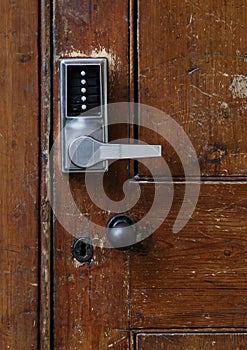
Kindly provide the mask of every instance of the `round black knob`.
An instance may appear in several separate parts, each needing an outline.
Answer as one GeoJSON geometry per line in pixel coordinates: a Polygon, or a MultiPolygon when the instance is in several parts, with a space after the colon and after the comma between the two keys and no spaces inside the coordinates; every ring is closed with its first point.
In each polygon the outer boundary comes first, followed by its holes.
{"type": "Polygon", "coordinates": [[[120,214],[113,216],[109,221],[107,225],[107,235],[110,242],[114,248],[124,248],[129,247],[135,244],[137,239],[136,223],[130,216],[123,214],[120,214]]]}

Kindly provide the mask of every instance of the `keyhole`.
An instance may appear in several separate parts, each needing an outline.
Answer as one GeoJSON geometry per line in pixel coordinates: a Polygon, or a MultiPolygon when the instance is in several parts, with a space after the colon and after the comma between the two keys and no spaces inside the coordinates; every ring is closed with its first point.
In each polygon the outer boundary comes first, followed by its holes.
{"type": "Polygon", "coordinates": [[[82,263],[86,262],[90,262],[93,256],[93,247],[90,243],[90,240],[87,238],[78,238],[74,243],[72,249],[72,254],[74,258],[75,259],[79,262],[82,263]]]}
{"type": "Polygon", "coordinates": [[[85,258],[85,257],[87,253],[87,244],[85,243],[81,243],[80,248],[80,256],[84,258],[85,258]]]}

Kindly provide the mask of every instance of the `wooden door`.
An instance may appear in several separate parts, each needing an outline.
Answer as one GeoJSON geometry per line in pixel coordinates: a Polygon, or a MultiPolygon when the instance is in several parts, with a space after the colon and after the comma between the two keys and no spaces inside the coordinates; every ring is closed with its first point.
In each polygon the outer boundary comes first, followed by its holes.
{"type": "MultiPolygon", "coordinates": [[[[62,226],[58,220],[54,220],[53,244],[54,263],[53,267],[54,323],[52,345],[55,349],[235,349],[247,348],[246,321],[247,304],[246,263],[246,210],[247,206],[246,185],[247,154],[246,137],[246,109],[247,87],[246,56],[247,43],[245,33],[247,6],[244,0],[166,1],[151,0],[143,1],[81,1],[55,0],[53,10],[53,49],[54,139],[59,133],[59,59],[75,57],[107,57],[109,73],[109,102],[135,101],[157,108],[167,114],[183,128],[194,146],[200,166],[201,182],[185,172],[173,145],[158,135],[167,128],[167,118],[147,119],[154,131],[150,132],[150,128],[133,128],[114,126],[110,131],[110,140],[130,135],[136,136],[148,143],[162,144],[163,155],[172,173],[174,192],[170,213],[164,222],[162,209],[155,212],[162,225],[142,243],[127,250],[94,247],[94,257],[89,263],[79,264],[72,258],[71,248],[76,238],[62,226]],[[183,202],[187,184],[185,180],[200,186],[200,196],[196,207],[188,223],[178,232],[174,234],[173,227],[183,202]]],[[[159,180],[155,185],[145,166],[119,161],[111,166],[104,179],[105,190],[113,200],[123,199],[122,183],[129,178],[141,186],[141,198],[129,213],[137,222],[150,209],[154,195],[154,187],[167,198],[172,195],[165,174],[154,168],[159,180]]],[[[88,196],[83,174],[70,175],[70,188],[81,213],[89,218],[88,225],[81,227],[81,238],[94,234],[92,222],[106,227],[108,219],[115,214],[97,207],[88,196]]],[[[60,191],[58,206],[62,216],[68,215],[69,208],[63,197],[63,175],[58,161],[54,170],[54,189],[60,191]]],[[[138,117],[141,126],[147,116],[140,107],[138,117]]]]}
{"type": "Polygon", "coordinates": [[[39,96],[39,46],[38,42],[39,22],[39,8],[38,1],[21,0],[17,1],[1,0],[0,5],[1,18],[0,25],[0,157],[0,251],[0,349],[39,349],[39,303],[40,299],[39,286],[39,202],[39,177],[40,173],[39,160],[39,133],[40,119],[39,96]]]}

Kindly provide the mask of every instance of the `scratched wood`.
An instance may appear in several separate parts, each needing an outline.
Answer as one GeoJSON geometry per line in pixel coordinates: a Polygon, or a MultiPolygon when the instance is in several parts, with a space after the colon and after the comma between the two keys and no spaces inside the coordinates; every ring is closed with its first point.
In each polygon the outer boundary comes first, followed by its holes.
{"type": "Polygon", "coordinates": [[[0,94],[1,98],[0,109],[0,146],[1,160],[0,167],[1,171],[0,182],[0,296],[0,349],[38,349],[38,307],[39,301],[38,284],[39,280],[38,257],[39,212],[38,183],[39,171],[38,167],[39,155],[39,115],[38,94],[39,88],[38,65],[38,1],[22,0],[18,1],[0,0],[0,10],[2,17],[0,24],[0,94]]]}
{"type": "MultiPolygon", "coordinates": [[[[227,1],[222,0],[190,1],[149,1],[139,1],[138,10],[139,53],[138,84],[138,93],[140,102],[160,109],[176,120],[185,130],[193,143],[198,156],[201,168],[201,174],[207,176],[237,176],[246,175],[247,163],[246,154],[247,150],[246,139],[247,127],[245,122],[246,112],[247,84],[246,53],[247,39],[245,34],[247,11],[245,0],[227,1]]],[[[173,176],[183,176],[183,168],[173,148],[161,137],[155,134],[150,137],[150,131],[146,129],[140,129],[140,136],[143,140],[163,144],[163,153],[171,169],[173,176]]],[[[166,119],[163,118],[155,129],[161,134],[166,128],[166,119]]],[[[140,167],[139,174],[147,175],[147,170],[140,167]]],[[[145,117],[141,113],[140,120],[145,117]]],[[[174,142],[179,142],[175,138],[174,132],[174,142]]],[[[157,174],[162,175],[157,169],[157,174]]]]}
{"type": "MultiPolygon", "coordinates": [[[[130,302],[131,328],[222,327],[246,327],[246,319],[247,305],[246,300],[247,282],[245,264],[247,258],[246,251],[247,208],[246,189],[246,184],[222,184],[202,184],[199,200],[195,211],[187,225],[177,234],[173,234],[173,226],[184,196],[184,185],[176,185],[174,195],[172,208],[167,218],[158,230],[149,237],[138,247],[132,247],[130,262],[130,280],[131,290],[130,302]]],[[[146,206],[150,206],[152,199],[150,185],[144,185],[142,191],[143,200],[146,206]]],[[[161,209],[157,209],[153,216],[162,219],[164,215],[161,209]]],[[[167,193],[162,195],[159,202],[167,200],[171,192],[167,189],[167,193]]],[[[135,216],[143,215],[137,207],[135,216]]],[[[162,186],[164,191],[165,184],[160,184],[157,189],[162,186]]],[[[140,207],[144,206],[140,203],[140,207]]]]}
{"type": "MultiPolygon", "coordinates": [[[[246,176],[246,158],[245,87],[246,79],[244,51],[247,45],[244,33],[246,8],[244,0],[232,2],[220,1],[139,1],[135,9],[135,22],[129,18],[129,1],[56,1],[53,13],[54,59],[54,139],[59,133],[59,96],[58,59],[66,57],[107,57],[109,66],[109,102],[127,101],[133,97],[131,82],[135,85],[134,94],[143,103],[159,108],[178,121],[188,134],[196,150],[200,163],[202,175],[228,178],[246,176]],[[137,58],[130,49],[133,42],[139,45],[134,48],[137,58]]],[[[129,349],[129,329],[175,328],[220,327],[246,327],[246,293],[247,289],[245,268],[246,252],[246,207],[245,184],[235,182],[227,184],[218,182],[210,184],[203,184],[198,204],[193,216],[181,232],[174,234],[172,228],[184,197],[184,185],[176,185],[172,209],[165,222],[145,241],[128,252],[96,248],[92,262],[81,267],[72,260],[71,249],[75,237],[56,220],[54,224],[54,315],[53,346],[57,349],[129,349]]],[[[93,204],[88,196],[83,175],[70,175],[70,189],[82,214],[91,219],[89,223],[81,228],[81,237],[97,234],[93,227],[93,222],[105,226],[110,214],[93,204]]],[[[113,199],[122,199],[122,183],[128,176],[128,162],[116,162],[105,176],[105,190],[113,199]]],[[[164,154],[173,176],[183,176],[183,167],[171,145],[147,129],[139,129],[139,135],[145,142],[162,144],[164,154]]],[[[130,213],[137,221],[151,208],[154,193],[153,185],[143,183],[140,200],[130,213]]],[[[69,218],[70,203],[66,203],[59,161],[55,166],[54,187],[59,189],[59,196],[55,200],[61,214],[69,218]]],[[[212,335],[211,340],[230,347],[233,341],[238,347],[245,346],[245,338],[230,336],[223,338],[212,335]]],[[[127,136],[127,129],[114,127],[109,138],[127,136]]],[[[156,131],[160,133],[166,126],[165,119],[153,121],[150,117],[150,123],[156,123],[156,131]]],[[[205,338],[191,337],[187,344],[200,347],[205,338]]],[[[157,186],[168,191],[159,199],[162,203],[172,194],[164,182],[157,186]]],[[[153,215],[162,222],[164,215],[160,206],[153,215]]],[[[142,345],[153,349],[158,341],[153,337],[154,346],[150,345],[144,336],[142,345]]],[[[145,167],[139,167],[139,175],[148,175],[145,167]]],[[[80,228],[76,220],[71,227],[80,228]]],[[[165,176],[157,171],[156,175],[165,176]]]]}
{"type": "Polygon", "coordinates": [[[50,0],[42,0],[40,4],[40,90],[40,104],[41,108],[40,115],[40,150],[41,154],[40,161],[40,223],[41,227],[40,238],[40,306],[39,310],[40,328],[40,348],[50,350],[51,337],[52,331],[50,326],[51,324],[51,217],[50,202],[48,196],[50,187],[49,164],[49,148],[50,139],[52,99],[51,90],[51,51],[50,53],[51,41],[50,33],[51,25],[51,4],[50,0]]]}
{"type": "MultiPolygon", "coordinates": [[[[127,350],[129,341],[127,332],[128,324],[128,273],[127,252],[121,252],[105,248],[95,247],[94,257],[91,263],[80,266],[73,261],[72,257],[71,248],[75,238],[70,231],[66,232],[57,220],[54,227],[54,306],[55,310],[54,319],[54,348],[59,349],[120,349],[127,350]]],[[[104,57],[108,58],[109,84],[109,103],[129,100],[129,16],[128,1],[82,1],[56,0],[54,11],[54,25],[53,29],[55,37],[54,48],[55,55],[54,70],[54,135],[58,135],[59,127],[58,58],[83,57],[104,57]]],[[[83,175],[76,174],[70,177],[70,186],[76,203],[80,209],[81,213],[90,219],[89,223],[81,228],[81,237],[91,237],[94,233],[93,225],[90,221],[105,227],[110,217],[108,213],[94,205],[87,194],[83,175]]],[[[105,188],[111,197],[116,199],[122,196],[122,191],[119,191],[122,181],[128,177],[128,167],[125,161],[112,166],[105,178],[105,188]]],[[[60,163],[55,171],[55,186],[59,189],[60,199],[56,198],[60,213],[64,213],[65,218],[70,207],[63,197],[63,177],[60,172],[60,163]]],[[[128,129],[116,127],[110,131],[110,139],[128,135],[128,129]]],[[[74,221],[71,228],[77,228],[74,221]]]]}
{"type": "Polygon", "coordinates": [[[137,335],[137,350],[150,350],[148,349],[157,350],[165,349],[168,350],[187,349],[202,350],[212,350],[210,349],[220,350],[224,349],[229,350],[242,349],[246,348],[247,344],[247,335],[240,333],[226,334],[228,333],[220,334],[221,333],[213,334],[200,334],[175,334],[168,333],[152,334],[147,334],[143,333],[137,335]]]}

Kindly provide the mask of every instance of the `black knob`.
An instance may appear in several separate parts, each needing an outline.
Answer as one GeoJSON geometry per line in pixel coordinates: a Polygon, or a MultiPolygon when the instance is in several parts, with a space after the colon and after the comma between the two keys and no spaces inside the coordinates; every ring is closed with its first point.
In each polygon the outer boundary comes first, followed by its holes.
{"type": "Polygon", "coordinates": [[[109,221],[107,225],[107,236],[110,242],[114,248],[124,248],[129,247],[135,244],[137,240],[137,236],[136,223],[130,216],[123,214],[119,214],[114,216],[113,216],[109,221]]]}

